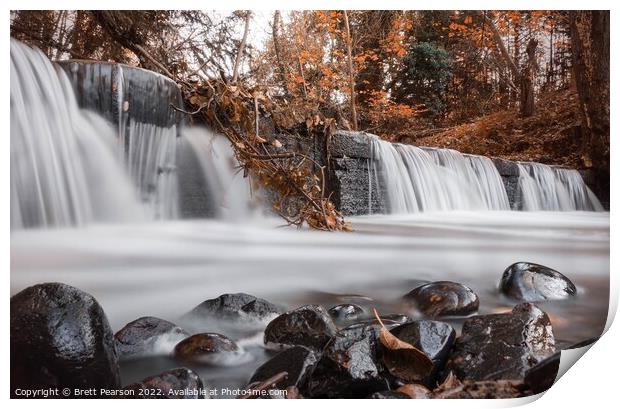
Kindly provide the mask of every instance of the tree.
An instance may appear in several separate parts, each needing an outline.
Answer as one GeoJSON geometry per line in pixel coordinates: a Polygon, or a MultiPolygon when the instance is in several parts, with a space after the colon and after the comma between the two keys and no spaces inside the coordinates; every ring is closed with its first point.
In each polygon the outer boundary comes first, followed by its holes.
{"type": "Polygon", "coordinates": [[[411,105],[423,104],[431,117],[438,117],[445,113],[446,107],[446,94],[448,83],[451,77],[451,63],[448,53],[443,48],[431,43],[423,43],[412,45],[403,60],[403,67],[398,76],[395,92],[396,101],[405,102],[411,105]]]}
{"type": "Polygon", "coordinates": [[[610,53],[610,18],[609,11],[577,11],[570,14],[571,42],[572,46],[574,75],[580,102],[580,108],[584,118],[585,143],[584,150],[586,157],[586,162],[591,162],[592,167],[608,180],[609,176],[610,117],[609,105],[610,87],[610,53]]]}

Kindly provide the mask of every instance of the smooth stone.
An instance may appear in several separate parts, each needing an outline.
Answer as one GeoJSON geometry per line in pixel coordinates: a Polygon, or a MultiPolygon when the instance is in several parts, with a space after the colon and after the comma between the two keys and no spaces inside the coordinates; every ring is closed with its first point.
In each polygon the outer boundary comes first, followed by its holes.
{"type": "Polygon", "coordinates": [[[551,324],[548,315],[532,304],[524,303],[514,307],[511,313],[476,316],[468,319],[464,322],[461,335],[457,340],[450,354],[446,367],[447,372],[452,370],[459,380],[473,380],[477,381],[496,380],[517,380],[522,381],[527,371],[541,361],[555,353],[555,342],[551,324]]]}
{"type": "Polygon", "coordinates": [[[368,396],[369,399],[411,399],[409,398],[411,397],[404,393],[395,391],[386,390],[386,391],[375,392],[368,396]]]}
{"type": "Polygon", "coordinates": [[[310,373],[316,363],[320,357],[318,353],[302,346],[297,346],[283,350],[262,365],[255,371],[250,380],[251,383],[264,381],[282,372],[288,372],[287,378],[280,381],[275,384],[276,389],[285,389],[291,386],[295,386],[300,390],[304,390],[310,373]]]}
{"type": "Polygon", "coordinates": [[[379,325],[354,324],[340,330],[325,347],[321,358],[312,372],[308,384],[308,396],[318,398],[364,398],[370,394],[388,389],[389,385],[387,372],[381,360],[379,341],[379,325]]]}
{"type": "Polygon", "coordinates": [[[468,287],[458,283],[447,281],[437,281],[419,286],[404,296],[405,301],[413,303],[423,314],[430,317],[451,316],[466,316],[477,312],[479,305],[479,297],[468,287]]]}
{"type": "Polygon", "coordinates": [[[224,294],[216,298],[204,301],[187,314],[186,317],[192,319],[216,318],[225,319],[257,319],[261,320],[283,313],[282,308],[263,299],[244,293],[236,293],[234,294],[224,294]]]}
{"type": "Polygon", "coordinates": [[[447,359],[450,350],[454,344],[456,336],[454,328],[449,324],[439,321],[423,320],[413,322],[401,325],[392,329],[391,333],[399,339],[412,345],[426,354],[433,362],[433,369],[428,378],[422,382],[426,385],[432,385],[436,379],[436,376],[443,367],[447,359]]]}
{"type": "Polygon", "coordinates": [[[335,323],[341,325],[343,324],[348,325],[363,318],[367,315],[363,308],[357,305],[353,304],[341,304],[332,307],[328,311],[329,315],[331,316],[335,323]]]}
{"type": "Polygon", "coordinates": [[[120,379],[117,353],[115,349],[114,336],[104,312],[98,302],[90,295],[76,288],[61,283],[46,283],[29,287],[10,298],[10,342],[11,392],[12,396],[16,388],[27,389],[58,388],[97,388],[116,389],[120,387],[120,379]]]}
{"type": "Polygon", "coordinates": [[[239,348],[235,342],[220,334],[214,333],[199,333],[191,336],[178,343],[173,350],[176,358],[181,360],[190,361],[205,362],[205,359],[215,354],[238,352],[239,348]]]}
{"type": "Polygon", "coordinates": [[[141,317],[127,324],[115,334],[116,348],[120,357],[143,356],[157,354],[166,354],[171,352],[175,344],[189,336],[190,334],[174,324],[168,321],[154,317],[141,317]]]}
{"type": "Polygon", "coordinates": [[[125,398],[152,399],[203,399],[207,397],[205,393],[200,393],[204,388],[202,380],[196,373],[189,369],[185,368],[177,368],[169,370],[157,375],[146,378],[140,382],[134,383],[127,386],[122,389],[135,391],[133,395],[126,395],[125,398]]]}
{"type": "Polygon", "coordinates": [[[525,262],[519,262],[511,265],[505,270],[501,279],[499,288],[501,293],[517,300],[531,302],[549,300],[555,300],[564,299],[575,295],[577,291],[575,286],[569,279],[559,272],[548,267],[537,264],[525,262]]]}
{"type": "Polygon", "coordinates": [[[264,341],[266,345],[290,346],[300,345],[319,350],[323,348],[335,334],[337,329],[331,318],[322,306],[314,305],[307,305],[285,313],[272,320],[265,329],[264,341]]]}
{"type": "Polygon", "coordinates": [[[524,380],[526,385],[531,389],[534,394],[538,394],[547,390],[554,384],[559,370],[561,352],[559,351],[538,363],[533,367],[527,370],[524,380]]]}

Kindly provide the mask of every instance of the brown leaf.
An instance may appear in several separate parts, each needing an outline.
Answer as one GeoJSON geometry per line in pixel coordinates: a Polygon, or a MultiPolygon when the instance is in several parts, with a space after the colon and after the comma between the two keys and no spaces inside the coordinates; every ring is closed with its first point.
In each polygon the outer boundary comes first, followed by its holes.
{"type": "Polygon", "coordinates": [[[433,368],[433,362],[425,353],[414,347],[414,346],[399,339],[388,331],[384,325],[375,308],[374,313],[381,326],[379,337],[380,341],[384,348],[383,355],[383,361],[390,373],[395,376],[410,382],[420,381],[429,375],[433,368]]]}
{"type": "Polygon", "coordinates": [[[281,142],[279,140],[275,139],[273,139],[273,141],[271,143],[274,147],[279,148],[281,148],[283,146],[281,142]]]}
{"type": "Polygon", "coordinates": [[[416,384],[407,384],[398,388],[396,391],[403,393],[407,395],[413,399],[428,399],[431,393],[431,391],[422,385],[416,384]]]}
{"type": "Polygon", "coordinates": [[[450,371],[448,375],[442,383],[442,384],[438,386],[438,389],[447,390],[456,388],[462,385],[461,381],[456,377],[452,371],[450,371]]]}

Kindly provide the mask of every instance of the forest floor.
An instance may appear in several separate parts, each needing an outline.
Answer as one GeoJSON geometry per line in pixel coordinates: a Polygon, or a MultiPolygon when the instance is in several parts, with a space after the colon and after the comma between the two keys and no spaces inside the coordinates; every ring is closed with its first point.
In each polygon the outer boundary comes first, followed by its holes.
{"type": "Polygon", "coordinates": [[[524,118],[519,116],[518,107],[484,116],[468,123],[441,130],[431,135],[414,137],[402,141],[422,146],[451,148],[462,152],[512,160],[533,161],[576,168],[589,167],[580,155],[581,131],[580,133],[581,119],[578,104],[578,98],[575,90],[564,90],[543,94],[537,102],[537,111],[532,117],[524,118]]]}

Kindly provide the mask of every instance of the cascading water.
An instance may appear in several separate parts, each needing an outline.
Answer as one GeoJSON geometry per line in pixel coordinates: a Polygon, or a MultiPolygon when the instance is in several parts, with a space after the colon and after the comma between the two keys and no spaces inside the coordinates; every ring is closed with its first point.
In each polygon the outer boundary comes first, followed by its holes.
{"type": "Polygon", "coordinates": [[[248,178],[244,178],[229,142],[223,135],[213,133],[205,129],[195,128],[188,128],[183,130],[181,139],[190,149],[194,154],[197,160],[205,182],[205,196],[213,208],[213,214],[218,217],[231,220],[246,219],[252,212],[254,202],[248,178]]]}
{"type": "Polygon", "coordinates": [[[110,221],[139,220],[144,216],[142,207],[136,199],[128,179],[114,152],[114,132],[103,118],[79,108],[70,83],[64,72],[58,71],[40,51],[32,49],[12,39],[10,47],[11,66],[10,70],[11,138],[11,228],[66,226],[86,223],[92,221],[110,221]]]}
{"type": "Polygon", "coordinates": [[[523,210],[530,211],[553,210],[558,211],[572,211],[576,210],[591,211],[604,211],[603,207],[592,191],[587,187],[578,171],[571,169],[554,168],[540,163],[524,163],[518,163],[519,171],[519,184],[521,191],[523,210]]]}
{"type": "Polygon", "coordinates": [[[499,174],[489,159],[475,156],[466,156],[452,150],[438,149],[423,149],[410,145],[394,144],[374,138],[371,140],[373,152],[373,171],[378,174],[386,196],[390,213],[409,213],[427,211],[466,210],[509,210],[508,199],[499,174]]]}

